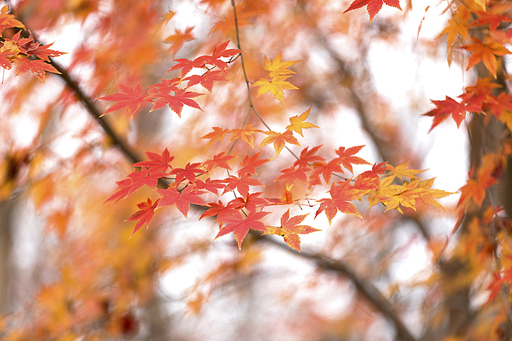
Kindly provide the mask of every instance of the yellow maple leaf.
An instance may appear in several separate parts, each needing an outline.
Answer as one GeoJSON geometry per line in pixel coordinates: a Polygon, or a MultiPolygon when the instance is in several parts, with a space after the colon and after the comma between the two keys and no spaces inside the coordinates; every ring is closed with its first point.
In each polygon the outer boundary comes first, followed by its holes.
{"type": "Polygon", "coordinates": [[[292,131],[292,130],[303,136],[302,129],[315,128],[319,128],[319,127],[313,124],[308,122],[304,122],[308,117],[310,112],[311,106],[310,108],[299,116],[300,115],[294,116],[289,118],[291,124],[286,127],[287,132],[288,131],[292,131]]]}
{"type": "Polygon", "coordinates": [[[257,97],[261,95],[270,91],[272,95],[280,101],[284,106],[284,94],[283,89],[298,89],[297,87],[290,83],[285,80],[291,76],[276,76],[278,77],[273,77],[269,80],[265,79],[261,79],[254,83],[253,86],[259,86],[257,97]]]}
{"type": "Polygon", "coordinates": [[[264,69],[270,72],[269,75],[271,77],[282,76],[290,74],[295,74],[295,72],[287,69],[300,61],[290,61],[282,62],[282,51],[275,59],[271,61],[265,56],[265,60],[264,69]]]}
{"type": "Polygon", "coordinates": [[[426,170],[407,169],[408,163],[408,161],[405,162],[400,164],[395,167],[389,164],[386,164],[386,170],[388,170],[388,172],[385,176],[394,178],[398,178],[402,181],[402,177],[407,177],[405,178],[413,179],[417,178],[416,174],[424,172],[426,170]]]}

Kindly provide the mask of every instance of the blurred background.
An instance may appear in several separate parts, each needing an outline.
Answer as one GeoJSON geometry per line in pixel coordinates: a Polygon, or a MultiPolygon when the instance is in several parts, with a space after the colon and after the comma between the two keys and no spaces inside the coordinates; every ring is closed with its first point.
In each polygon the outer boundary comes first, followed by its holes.
{"type": "MultiPolygon", "coordinates": [[[[198,162],[229,148],[228,139],[214,144],[205,152],[206,140],[200,139],[215,127],[240,128],[249,105],[240,60],[230,64],[229,82],[216,83],[212,93],[197,98],[204,112],[185,108],[181,118],[166,108],[149,113],[150,106],[142,106],[133,119],[122,110],[97,119],[111,103],[95,99],[119,92],[118,83],[145,88],[165,78],[179,77],[178,72],[166,73],[176,59],[208,54],[223,41],[230,40],[230,48],[237,48],[231,0],[29,0],[2,2],[44,44],[55,42],[51,48],[68,54],[55,58],[62,75],[48,74],[44,84],[30,74],[15,76],[15,70],[3,71],[0,98],[0,339],[16,340],[393,340],[407,329],[416,339],[445,339],[456,321],[445,303],[450,295],[446,275],[436,261],[449,239],[456,220],[454,210],[458,194],[441,200],[447,211],[431,208],[416,212],[385,212],[379,205],[368,211],[365,201],[357,206],[364,219],[338,214],[330,227],[324,214],[312,220],[316,207],[293,207],[292,215],[311,213],[306,222],[323,231],[302,236],[302,254],[291,253],[278,236],[262,239],[248,236],[240,252],[231,234],[213,241],[218,229],[216,221],[205,219],[197,221],[202,212],[193,208],[187,220],[173,208],[158,210],[149,229],[141,229],[130,238],[136,222],[123,222],[136,211],[136,204],[154,195],[148,187],[117,203],[103,203],[132,169],[128,166],[145,157],[144,150],[160,153],[168,147],[176,165],[198,162]],[[398,327],[396,316],[405,324],[398,327]]],[[[469,149],[465,124],[459,129],[450,121],[428,134],[432,119],[420,115],[434,108],[430,101],[457,96],[474,75],[461,69],[462,57],[456,55],[450,68],[446,61],[446,37],[437,38],[450,14],[445,3],[401,2],[403,12],[385,5],[371,23],[365,9],[343,14],[351,2],[332,0],[280,0],[236,1],[240,38],[248,78],[252,83],[267,76],[262,64],[282,52],[283,61],[301,61],[290,68],[296,72],[289,80],[300,89],[285,91],[285,106],[269,94],[256,97],[257,88],[252,90],[253,103],[266,122],[277,131],[282,131],[292,117],[312,108],[308,120],[321,128],[305,130],[299,146],[289,147],[297,154],[306,146],[324,145],[318,154],[331,159],[336,148],[366,145],[359,155],[371,163],[388,161],[395,166],[409,159],[409,168],[425,169],[424,178],[436,177],[434,187],[455,193],[466,182],[469,149]]],[[[281,196],[283,183],[272,182],[279,170],[293,165],[294,157],[284,149],[276,162],[258,169],[267,186],[260,189],[266,197],[281,196]]],[[[458,308],[468,310],[485,303],[488,278],[484,276],[471,288],[473,297],[458,308]]],[[[231,154],[241,156],[256,152],[244,143],[238,143],[231,154]]],[[[262,158],[276,158],[272,146],[265,147],[262,158]]],[[[253,114],[246,123],[264,129],[253,114]]],[[[369,168],[355,167],[356,174],[369,168]]]]}

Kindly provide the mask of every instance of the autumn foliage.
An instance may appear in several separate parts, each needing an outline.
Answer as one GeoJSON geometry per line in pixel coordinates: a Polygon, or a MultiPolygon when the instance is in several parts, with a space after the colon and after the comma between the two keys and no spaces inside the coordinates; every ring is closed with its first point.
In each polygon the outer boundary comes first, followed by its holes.
{"type": "MultiPolygon", "coordinates": [[[[511,41],[512,5],[507,2],[475,0],[428,5],[417,25],[415,45],[429,50],[432,57],[454,68],[460,65],[466,78],[460,95],[442,94],[414,116],[431,127],[423,132],[425,139],[441,131],[466,130],[470,148],[468,176],[458,188],[437,188],[434,175],[422,166],[422,157],[407,136],[408,117],[397,118],[372,82],[371,51],[381,44],[400,44],[399,21],[415,14],[415,2],[371,0],[348,3],[333,1],[210,0],[173,2],[171,7],[162,1],[70,1],[61,3],[25,0],[3,6],[0,15],[0,62],[6,78],[2,85],[9,117],[18,115],[40,90],[51,89],[53,94],[32,109],[36,133],[17,134],[7,124],[3,130],[0,198],[7,204],[19,196],[29,201],[31,209],[44,216],[45,236],[55,237],[53,249],[33,285],[25,291],[36,299],[29,303],[19,298],[1,301],[0,335],[8,340],[57,340],[131,338],[154,340],[171,338],[208,339],[209,332],[188,337],[187,325],[172,331],[170,314],[207,321],[203,311],[227,313],[220,303],[248,299],[245,282],[254,284],[256,293],[278,307],[273,312],[259,302],[246,319],[271,326],[263,335],[255,329],[224,332],[223,339],[239,339],[248,332],[261,339],[359,339],[444,340],[507,340],[512,338],[512,243],[510,233],[512,209],[510,157],[512,153],[512,98],[505,60],[511,41]],[[60,27],[79,26],[85,35],[71,51],[59,51],[40,41],[55,37],[60,27]],[[401,282],[395,273],[409,250],[420,247],[428,260],[422,275],[413,274],[401,282]],[[163,274],[171,274],[174,282],[179,268],[197,272],[195,282],[173,298],[161,289],[163,274]],[[286,268],[271,268],[279,274],[313,267],[313,275],[277,285],[263,275],[269,268],[285,262],[286,268]],[[337,125],[348,123],[347,110],[354,113],[367,146],[351,135],[340,146],[337,125]],[[327,317],[323,310],[344,286],[345,306],[327,317]],[[419,39],[428,20],[440,23],[434,39],[419,39]],[[195,26],[179,24],[192,8],[195,26]],[[428,16],[440,5],[447,22],[428,16]],[[227,296],[215,294],[232,287],[243,297],[227,296]],[[444,231],[436,230],[436,220],[449,221],[444,231]],[[79,107],[86,120],[69,115],[79,107]],[[305,263],[295,266],[286,253],[305,263]],[[169,308],[167,300],[185,306],[169,308]],[[59,152],[57,145],[73,149],[59,152]]],[[[10,281],[0,292],[6,298],[9,290],[21,296],[10,281]]],[[[0,282],[9,273],[0,267],[0,282]]]]}

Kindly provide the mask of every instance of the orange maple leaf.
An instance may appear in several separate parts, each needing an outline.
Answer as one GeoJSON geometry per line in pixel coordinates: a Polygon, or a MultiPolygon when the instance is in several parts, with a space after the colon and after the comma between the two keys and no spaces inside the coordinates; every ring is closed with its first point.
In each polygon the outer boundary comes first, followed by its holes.
{"type": "Polygon", "coordinates": [[[399,0],[355,0],[349,7],[348,9],[343,12],[344,13],[360,8],[367,5],[367,9],[370,19],[370,23],[375,16],[380,10],[382,7],[383,3],[396,8],[402,10],[399,3],[399,0]]]}
{"type": "Polygon", "coordinates": [[[300,145],[297,139],[293,135],[292,131],[288,130],[283,133],[279,133],[272,131],[267,131],[263,133],[270,136],[265,138],[262,142],[259,147],[260,148],[266,145],[273,143],[277,158],[284,147],[286,142],[299,146],[300,145]]]}
{"type": "Polygon", "coordinates": [[[497,63],[496,56],[503,56],[512,53],[507,49],[502,44],[495,41],[485,44],[475,37],[471,37],[474,43],[475,44],[469,44],[461,47],[472,53],[468,61],[467,70],[479,63],[481,61],[493,76],[496,79],[497,63]]]}
{"type": "Polygon", "coordinates": [[[2,32],[4,28],[13,27],[17,27],[21,28],[25,30],[25,27],[19,20],[15,19],[15,15],[9,14],[9,7],[10,6],[6,5],[4,6],[3,6],[0,12],[0,32],[2,32]]]}
{"type": "Polygon", "coordinates": [[[231,132],[230,131],[229,129],[225,129],[218,127],[213,127],[213,132],[211,132],[200,138],[203,139],[210,139],[205,148],[205,153],[209,147],[216,141],[219,140],[221,143],[226,133],[227,133],[231,132]]]}
{"type": "Polygon", "coordinates": [[[315,219],[324,209],[330,225],[337,212],[338,211],[348,214],[354,215],[362,218],[357,209],[351,202],[358,199],[363,195],[369,191],[365,190],[359,190],[350,186],[350,180],[346,180],[348,181],[333,183],[329,191],[332,199],[326,198],[318,200],[321,204],[315,215],[315,219]]]}
{"type": "Polygon", "coordinates": [[[242,138],[242,140],[243,140],[253,148],[254,148],[253,144],[254,140],[254,134],[256,133],[263,132],[260,130],[252,127],[252,124],[249,124],[242,127],[244,128],[241,129],[233,129],[228,132],[232,134],[229,142],[231,142],[237,140],[238,138],[242,138]]]}
{"type": "Polygon", "coordinates": [[[353,174],[353,169],[352,164],[356,164],[360,165],[365,164],[370,164],[370,163],[361,158],[353,155],[360,151],[365,145],[360,145],[362,146],[357,146],[345,149],[345,147],[339,147],[336,153],[339,157],[338,158],[343,166],[353,174]]]}
{"type": "Polygon", "coordinates": [[[261,235],[266,235],[273,234],[283,236],[284,240],[288,246],[300,252],[301,251],[300,244],[300,239],[299,234],[308,234],[320,230],[312,227],[308,225],[299,225],[306,217],[309,214],[295,216],[290,218],[290,209],[281,216],[281,226],[277,227],[271,226],[267,226],[267,231],[261,235]]]}
{"type": "Polygon", "coordinates": [[[305,184],[308,182],[307,177],[307,173],[306,175],[307,167],[298,165],[281,170],[282,174],[275,179],[274,182],[279,182],[277,181],[285,180],[285,186],[288,191],[294,186],[297,181],[301,182],[305,184]]]}
{"type": "Polygon", "coordinates": [[[191,27],[187,27],[183,33],[180,29],[175,29],[175,33],[166,37],[163,41],[163,43],[167,43],[171,45],[170,46],[166,53],[170,53],[172,57],[178,52],[185,42],[195,39],[191,32],[194,28],[193,26],[191,27]]]}

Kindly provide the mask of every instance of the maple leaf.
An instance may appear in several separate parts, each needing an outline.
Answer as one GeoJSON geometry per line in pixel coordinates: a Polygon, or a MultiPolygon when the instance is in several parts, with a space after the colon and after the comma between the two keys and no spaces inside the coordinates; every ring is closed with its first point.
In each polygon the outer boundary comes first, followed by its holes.
{"type": "Polygon", "coordinates": [[[274,182],[285,180],[285,186],[288,191],[294,186],[297,181],[301,182],[305,184],[309,181],[307,181],[306,167],[298,165],[281,170],[282,174],[275,179],[274,182]]]}
{"type": "Polygon", "coordinates": [[[204,162],[203,161],[203,166],[204,166],[209,170],[210,170],[216,167],[225,168],[223,169],[231,170],[231,167],[226,163],[236,157],[231,155],[226,155],[225,156],[226,152],[222,152],[222,153],[216,155],[211,159],[204,162]]]}
{"type": "Polygon", "coordinates": [[[352,164],[360,164],[358,165],[367,164],[371,164],[360,157],[353,156],[358,152],[365,146],[363,145],[360,146],[357,146],[346,149],[343,147],[339,147],[336,153],[339,157],[338,158],[343,166],[353,174],[352,164]]]}
{"type": "Polygon", "coordinates": [[[440,33],[439,37],[446,34],[447,36],[447,55],[448,65],[451,65],[452,58],[453,52],[453,47],[455,40],[459,35],[465,39],[469,39],[469,35],[468,28],[466,24],[460,22],[460,20],[454,19],[450,19],[448,22],[448,26],[444,28],[444,30],[440,33]]]}
{"type": "Polygon", "coordinates": [[[349,7],[348,9],[343,12],[344,13],[366,6],[367,6],[367,10],[370,18],[370,23],[375,16],[380,10],[382,7],[383,3],[393,7],[397,8],[402,11],[398,0],[355,0],[349,7]]]}
{"type": "Polygon", "coordinates": [[[315,215],[315,219],[324,209],[330,225],[337,212],[338,211],[348,214],[354,215],[362,218],[357,209],[350,201],[353,201],[358,199],[368,191],[357,190],[350,186],[350,180],[346,180],[348,181],[333,183],[329,191],[332,199],[326,198],[318,200],[321,204],[315,215]]]}
{"type": "Polygon", "coordinates": [[[415,175],[423,172],[427,170],[425,170],[407,169],[408,165],[408,161],[405,161],[395,167],[389,164],[386,164],[385,167],[388,172],[388,173],[385,175],[393,178],[391,179],[398,178],[402,181],[402,177],[407,177],[405,178],[414,179],[418,177],[415,175]]]}
{"type": "Polygon", "coordinates": [[[158,179],[166,175],[162,173],[153,173],[144,167],[139,171],[135,171],[129,174],[127,178],[117,182],[118,187],[113,195],[107,199],[104,203],[113,200],[116,202],[121,199],[125,198],[143,186],[146,185],[150,187],[156,188],[158,181],[158,179]]]}
{"type": "Polygon", "coordinates": [[[135,88],[131,88],[128,86],[119,83],[121,93],[118,93],[98,98],[99,99],[113,102],[117,102],[106,110],[101,116],[103,116],[111,112],[117,111],[128,107],[128,114],[129,112],[132,118],[136,112],[140,107],[143,103],[151,101],[148,95],[142,94],[142,90],[140,84],[137,84],[135,88]]]}
{"type": "Polygon", "coordinates": [[[341,167],[341,161],[338,157],[326,163],[327,162],[316,162],[311,166],[315,168],[310,176],[311,184],[321,184],[320,175],[322,175],[327,185],[330,180],[333,173],[337,172],[344,173],[341,167]]]}
{"type": "MultiPolygon", "coordinates": [[[[212,27],[209,34],[211,34],[217,31],[221,31],[224,36],[229,36],[229,32],[235,29],[235,25],[234,14],[232,10],[229,10],[228,14],[223,18],[215,23],[212,27]]],[[[237,21],[236,26],[239,28],[248,25],[253,25],[247,20],[259,12],[254,11],[247,11],[243,10],[237,13],[237,21]]]]}
{"type": "Polygon", "coordinates": [[[250,157],[247,154],[241,162],[240,165],[241,168],[237,171],[238,175],[251,174],[257,174],[255,169],[272,160],[270,159],[264,159],[258,160],[261,155],[262,151],[259,152],[250,157]]]}
{"type": "Polygon", "coordinates": [[[228,132],[232,135],[229,142],[233,142],[239,138],[241,138],[253,148],[254,136],[255,133],[259,133],[263,131],[260,130],[252,127],[252,124],[244,125],[242,129],[233,129],[228,132]]]}
{"type": "Polygon", "coordinates": [[[12,67],[12,60],[15,59],[15,58],[17,54],[16,53],[12,51],[7,49],[8,50],[1,51],[0,54],[0,65],[5,69],[10,70],[12,67]]]}
{"type": "Polygon", "coordinates": [[[53,44],[52,42],[51,44],[39,46],[41,45],[37,44],[37,48],[28,52],[28,55],[35,55],[39,58],[45,61],[50,62],[49,56],[50,57],[55,57],[66,54],[66,52],[62,52],[54,50],[49,49],[53,44]]]}
{"type": "Polygon", "coordinates": [[[200,163],[187,163],[187,165],[183,168],[174,168],[170,173],[170,174],[174,174],[176,175],[175,179],[175,183],[178,184],[186,178],[188,180],[194,185],[195,181],[196,174],[202,174],[206,172],[200,168],[196,168],[202,164],[200,163]]]}
{"type": "Polygon", "coordinates": [[[46,72],[50,72],[58,74],[61,73],[50,64],[42,60],[36,59],[35,60],[23,58],[19,60],[19,66],[16,75],[22,74],[30,70],[34,76],[44,83],[45,79],[46,72]]]}
{"type": "Polygon", "coordinates": [[[175,33],[166,37],[163,41],[163,43],[167,43],[171,45],[170,46],[166,53],[170,53],[173,57],[179,50],[185,42],[195,39],[191,32],[194,28],[193,26],[191,27],[187,27],[183,32],[179,29],[175,29],[175,33]]]}
{"type": "Polygon", "coordinates": [[[429,131],[430,132],[439,124],[445,120],[450,114],[455,121],[458,128],[465,117],[467,109],[471,111],[472,107],[467,107],[462,103],[457,102],[452,98],[447,95],[445,100],[431,100],[432,103],[436,105],[436,108],[422,115],[434,117],[432,125],[429,131]]]}
{"type": "Polygon", "coordinates": [[[226,49],[230,41],[229,40],[222,43],[214,49],[213,54],[212,52],[212,57],[218,59],[222,57],[227,58],[232,57],[242,52],[241,50],[237,49],[226,49]]]}
{"type": "Polygon", "coordinates": [[[306,148],[302,150],[301,154],[298,160],[294,162],[293,166],[297,166],[308,167],[310,163],[327,161],[323,157],[316,155],[315,155],[322,146],[323,145],[319,145],[309,150],[309,147],[306,147],[306,148]]]}
{"type": "Polygon", "coordinates": [[[272,131],[267,131],[263,133],[270,136],[265,138],[262,142],[259,147],[260,148],[273,142],[277,158],[285,145],[285,142],[300,146],[298,141],[293,135],[292,131],[287,130],[283,133],[279,133],[272,131]]]}
{"type": "Polygon", "coordinates": [[[218,140],[221,142],[226,134],[227,133],[231,131],[229,129],[225,129],[218,127],[213,127],[213,132],[211,132],[200,138],[203,139],[210,139],[205,148],[205,152],[214,142],[218,140]]]}
{"type": "Polygon", "coordinates": [[[160,202],[160,206],[170,206],[175,204],[177,209],[183,214],[185,218],[188,218],[188,214],[191,202],[193,204],[200,205],[205,204],[204,200],[198,196],[206,192],[197,189],[192,186],[187,186],[180,192],[174,188],[170,187],[171,188],[156,190],[162,197],[160,202]]]}
{"type": "Polygon", "coordinates": [[[461,47],[472,53],[468,61],[467,70],[479,63],[481,61],[493,76],[496,79],[497,63],[496,56],[503,56],[512,53],[501,44],[495,41],[491,42],[487,44],[483,44],[480,40],[474,37],[471,37],[474,43],[461,47]]]}
{"type": "Polygon", "coordinates": [[[199,104],[190,98],[192,98],[204,95],[199,93],[183,90],[185,89],[176,89],[173,96],[167,90],[152,87],[148,91],[149,94],[154,101],[154,105],[150,111],[151,112],[158,109],[162,108],[168,105],[170,109],[181,117],[181,113],[184,106],[185,105],[198,109],[203,111],[199,104]]]}
{"type": "Polygon", "coordinates": [[[207,205],[209,208],[203,213],[199,219],[200,220],[205,217],[210,217],[217,216],[217,220],[219,224],[219,228],[220,230],[222,224],[221,222],[224,218],[229,216],[232,215],[238,214],[239,210],[235,209],[232,204],[228,204],[226,207],[219,199],[218,203],[208,203],[207,205]]]}
{"type": "Polygon", "coordinates": [[[261,79],[254,83],[253,86],[259,86],[258,90],[257,97],[265,93],[270,91],[272,95],[280,101],[284,106],[284,94],[283,89],[291,90],[292,89],[298,89],[297,87],[290,83],[285,80],[291,76],[274,76],[270,80],[266,79],[261,79]]]}
{"type": "Polygon", "coordinates": [[[300,61],[290,61],[282,62],[282,51],[275,59],[271,61],[265,56],[265,62],[263,68],[269,72],[269,77],[275,77],[282,76],[290,74],[295,74],[294,71],[287,69],[300,61]]]}
{"type": "Polygon", "coordinates": [[[501,22],[510,23],[512,22],[512,18],[510,18],[508,13],[505,13],[509,10],[509,6],[493,6],[490,12],[480,11],[476,12],[478,18],[473,22],[471,26],[480,26],[488,24],[491,31],[495,31],[501,23],[501,22]]]}
{"type": "Polygon", "coordinates": [[[288,246],[300,252],[301,251],[300,244],[300,239],[299,234],[308,234],[320,230],[307,225],[299,225],[306,217],[309,214],[295,216],[290,218],[290,210],[288,209],[286,213],[285,212],[281,218],[281,226],[277,227],[267,226],[267,231],[261,235],[268,235],[273,234],[283,236],[284,240],[288,246]]]}
{"type": "Polygon", "coordinates": [[[9,7],[10,6],[6,5],[1,8],[0,13],[0,34],[5,28],[14,27],[18,27],[23,29],[26,30],[25,26],[19,20],[15,19],[15,15],[9,14],[9,7]]]}
{"type": "Polygon", "coordinates": [[[129,221],[140,220],[136,224],[132,235],[145,224],[147,228],[148,228],[155,211],[159,204],[160,198],[155,201],[155,203],[152,203],[152,200],[148,198],[146,202],[142,202],[136,205],[140,210],[124,221],[129,221]]]}
{"type": "Polygon", "coordinates": [[[219,232],[214,239],[214,240],[221,236],[225,235],[231,232],[234,232],[234,236],[237,242],[239,248],[241,251],[241,245],[249,230],[250,229],[258,230],[262,231],[266,231],[265,225],[260,220],[271,212],[259,211],[261,212],[251,211],[244,220],[244,218],[241,213],[228,216],[222,219],[222,222],[226,224],[219,232]]]}
{"type": "Polygon", "coordinates": [[[488,299],[485,304],[484,306],[489,304],[491,302],[497,297],[500,292],[502,288],[502,284],[504,284],[504,279],[500,277],[500,274],[495,272],[493,275],[493,280],[486,289],[486,290],[490,291],[488,299]]]}
{"type": "Polygon", "coordinates": [[[173,167],[169,164],[174,158],[174,156],[170,156],[170,154],[167,148],[160,155],[156,153],[150,152],[145,151],[149,161],[141,161],[136,163],[130,166],[143,167],[147,168],[149,173],[166,173],[167,169],[173,167]]]}
{"type": "Polygon", "coordinates": [[[208,70],[205,74],[201,75],[193,75],[188,77],[183,80],[188,82],[188,87],[198,84],[200,84],[211,93],[213,88],[213,81],[227,81],[228,79],[227,75],[225,71],[217,70],[212,71],[208,70]]]}
{"type": "Polygon", "coordinates": [[[301,135],[303,137],[302,129],[316,128],[320,128],[319,127],[313,124],[308,122],[304,122],[308,117],[310,112],[311,106],[310,108],[300,115],[301,116],[297,115],[289,118],[290,124],[286,128],[287,131],[294,131],[301,135]]]}
{"type": "Polygon", "coordinates": [[[269,205],[269,201],[267,199],[258,197],[262,194],[262,192],[258,192],[249,194],[244,198],[240,197],[231,200],[228,206],[238,209],[246,208],[249,211],[254,211],[257,207],[269,205]]]}
{"type": "Polygon", "coordinates": [[[248,195],[249,190],[249,186],[265,186],[261,182],[254,178],[249,174],[244,174],[238,177],[232,175],[228,178],[225,179],[226,186],[223,194],[227,192],[232,190],[237,189],[240,194],[245,197],[248,195]]]}
{"type": "Polygon", "coordinates": [[[221,189],[225,188],[225,184],[223,180],[212,180],[211,178],[207,178],[205,182],[202,181],[198,179],[196,179],[195,187],[198,189],[204,189],[208,191],[217,195],[218,195],[218,190],[221,189]]]}
{"type": "Polygon", "coordinates": [[[512,112],[512,95],[506,94],[505,92],[501,92],[497,97],[491,95],[488,98],[487,104],[487,108],[498,118],[506,111],[512,112]]]}

